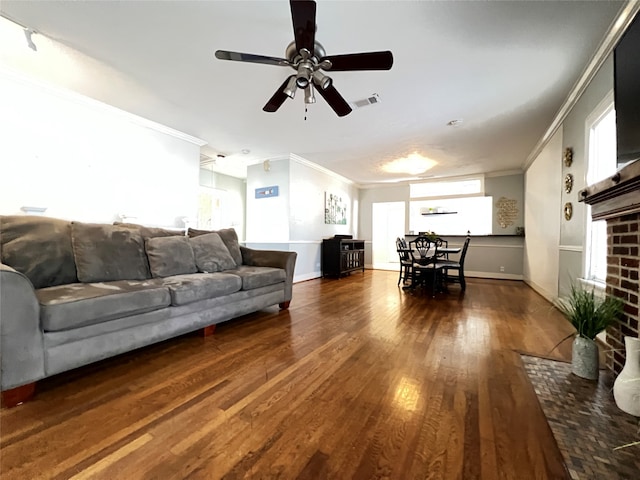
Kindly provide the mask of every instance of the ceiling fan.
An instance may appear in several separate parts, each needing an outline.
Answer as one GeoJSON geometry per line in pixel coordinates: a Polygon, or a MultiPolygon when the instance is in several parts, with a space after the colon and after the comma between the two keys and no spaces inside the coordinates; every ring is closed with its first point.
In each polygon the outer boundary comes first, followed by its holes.
{"type": "Polygon", "coordinates": [[[305,104],[315,103],[314,88],[327,102],[337,115],[341,117],[349,114],[353,110],[333,85],[333,80],[322,71],[390,70],[393,64],[393,54],[389,51],[367,52],[328,56],[320,43],[315,40],[316,22],[316,3],[312,0],[290,0],[291,13],[295,40],[288,45],[285,54],[286,58],[281,58],[222,50],[216,50],[215,55],[217,59],[257,63],[280,66],[289,66],[297,72],[287,78],[263,108],[264,112],[276,112],[287,98],[294,98],[297,87],[305,91],[305,104]]]}

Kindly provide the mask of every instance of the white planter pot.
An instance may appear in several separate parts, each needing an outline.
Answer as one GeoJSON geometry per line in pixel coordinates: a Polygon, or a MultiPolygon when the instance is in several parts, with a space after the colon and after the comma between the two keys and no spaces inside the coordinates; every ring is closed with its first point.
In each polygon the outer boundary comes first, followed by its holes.
{"type": "Polygon", "coordinates": [[[626,360],[623,369],[614,382],[613,394],[617,406],[625,412],[635,416],[640,417],[640,339],[627,336],[625,338],[626,360]]]}
{"type": "Polygon", "coordinates": [[[572,372],[579,377],[592,380],[597,380],[599,373],[599,352],[597,343],[590,339],[577,335],[574,340],[572,350],[572,372]]]}

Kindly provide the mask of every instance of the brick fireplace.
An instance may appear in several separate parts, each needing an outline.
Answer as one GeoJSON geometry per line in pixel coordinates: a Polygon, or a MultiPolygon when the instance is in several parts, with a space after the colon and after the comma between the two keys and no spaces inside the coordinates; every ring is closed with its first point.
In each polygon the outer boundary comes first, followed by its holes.
{"type": "Polygon", "coordinates": [[[624,365],[624,336],[639,337],[639,322],[638,309],[640,259],[638,251],[639,239],[640,213],[617,217],[607,220],[608,245],[606,293],[620,298],[625,302],[624,313],[619,325],[612,326],[607,329],[607,365],[617,374],[621,371],[624,365]]]}
{"type": "Polygon", "coordinates": [[[639,337],[639,292],[640,258],[639,254],[640,234],[640,159],[621,169],[612,177],[588,187],[580,192],[581,200],[592,206],[592,220],[607,220],[607,268],[606,293],[622,299],[624,303],[624,313],[620,322],[607,329],[607,367],[617,375],[623,368],[625,360],[624,336],[639,337]]]}

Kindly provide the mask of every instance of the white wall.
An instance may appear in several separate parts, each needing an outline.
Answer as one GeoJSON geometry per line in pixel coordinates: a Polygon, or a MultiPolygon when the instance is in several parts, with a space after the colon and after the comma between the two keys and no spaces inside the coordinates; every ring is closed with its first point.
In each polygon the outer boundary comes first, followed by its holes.
{"type": "Polygon", "coordinates": [[[351,182],[292,154],[289,158],[270,160],[268,170],[261,164],[250,166],[247,171],[247,246],[253,248],[296,251],[298,253],[294,281],[301,281],[321,276],[321,249],[322,239],[331,237],[336,234],[349,234],[357,236],[358,208],[357,200],[358,194],[356,188],[351,182]],[[324,223],[324,202],[325,192],[341,194],[346,200],[348,207],[347,225],[328,225],[324,223]],[[277,185],[279,189],[279,197],[261,198],[255,199],[255,189],[277,185]]]}
{"type": "Polygon", "coordinates": [[[288,159],[270,160],[268,170],[264,169],[263,164],[252,165],[247,168],[246,199],[246,208],[247,230],[246,238],[247,244],[256,242],[285,243],[290,240],[289,227],[290,193],[290,168],[288,159]],[[256,198],[255,189],[277,186],[279,191],[278,196],[263,198],[256,198]]]}
{"type": "Polygon", "coordinates": [[[199,163],[199,146],[189,141],[136,124],[133,116],[77,94],[51,87],[5,70],[0,70],[0,102],[2,109],[0,124],[3,140],[0,144],[0,167],[3,183],[0,193],[0,214],[21,214],[21,206],[47,207],[45,215],[82,221],[109,222],[119,219],[119,214],[137,217],[138,222],[153,225],[182,227],[181,217],[195,216],[197,205],[197,190],[199,163]]]}
{"type": "Polygon", "coordinates": [[[526,282],[548,299],[552,300],[558,297],[558,273],[559,257],[558,244],[560,236],[560,219],[563,214],[561,208],[561,193],[562,131],[558,130],[528,169],[525,175],[525,245],[523,273],[526,282]]]}

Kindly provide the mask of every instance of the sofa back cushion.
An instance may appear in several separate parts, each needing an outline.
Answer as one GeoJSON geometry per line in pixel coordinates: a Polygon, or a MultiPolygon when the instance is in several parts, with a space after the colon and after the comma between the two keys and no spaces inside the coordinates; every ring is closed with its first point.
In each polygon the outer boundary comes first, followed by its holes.
{"type": "Polygon", "coordinates": [[[145,242],[146,246],[146,251],[152,276],[155,277],[165,277],[177,275],[196,273],[197,269],[194,253],[188,238],[184,236],[169,236],[165,237],[148,238],[145,242]]]}
{"type": "Polygon", "coordinates": [[[208,273],[213,273],[236,268],[236,264],[225,244],[218,233],[213,232],[191,238],[189,239],[194,252],[196,264],[199,272],[208,273]]]}
{"type": "Polygon", "coordinates": [[[137,230],[116,225],[73,222],[71,226],[73,253],[76,264],[78,280],[83,283],[123,280],[143,280],[151,277],[145,253],[143,238],[137,230]]]}
{"type": "Polygon", "coordinates": [[[221,229],[216,231],[201,230],[188,228],[188,237],[196,237],[214,232],[218,234],[226,246],[237,267],[242,264],[242,256],[236,231],[232,228],[221,229]]]}
{"type": "Polygon", "coordinates": [[[0,216],[0,255],[2,263],[10,266],[27,277],[36,289],[78,282],[71,240],[71,222],[64,220],[39,216],[22,216],[0,216]]]}
{"type": "Polygon", "coordinates": [[[144,239],[160,237],[173,236],[184,236],[186,233],[184,229],[176,229],[174,230],[165,228],[157,227],[149,227],[142,225],[133,223],[119,222],[114,222],[114,225],[118,225],[124,227],[138,229],[143,238],[144,239]]]}

